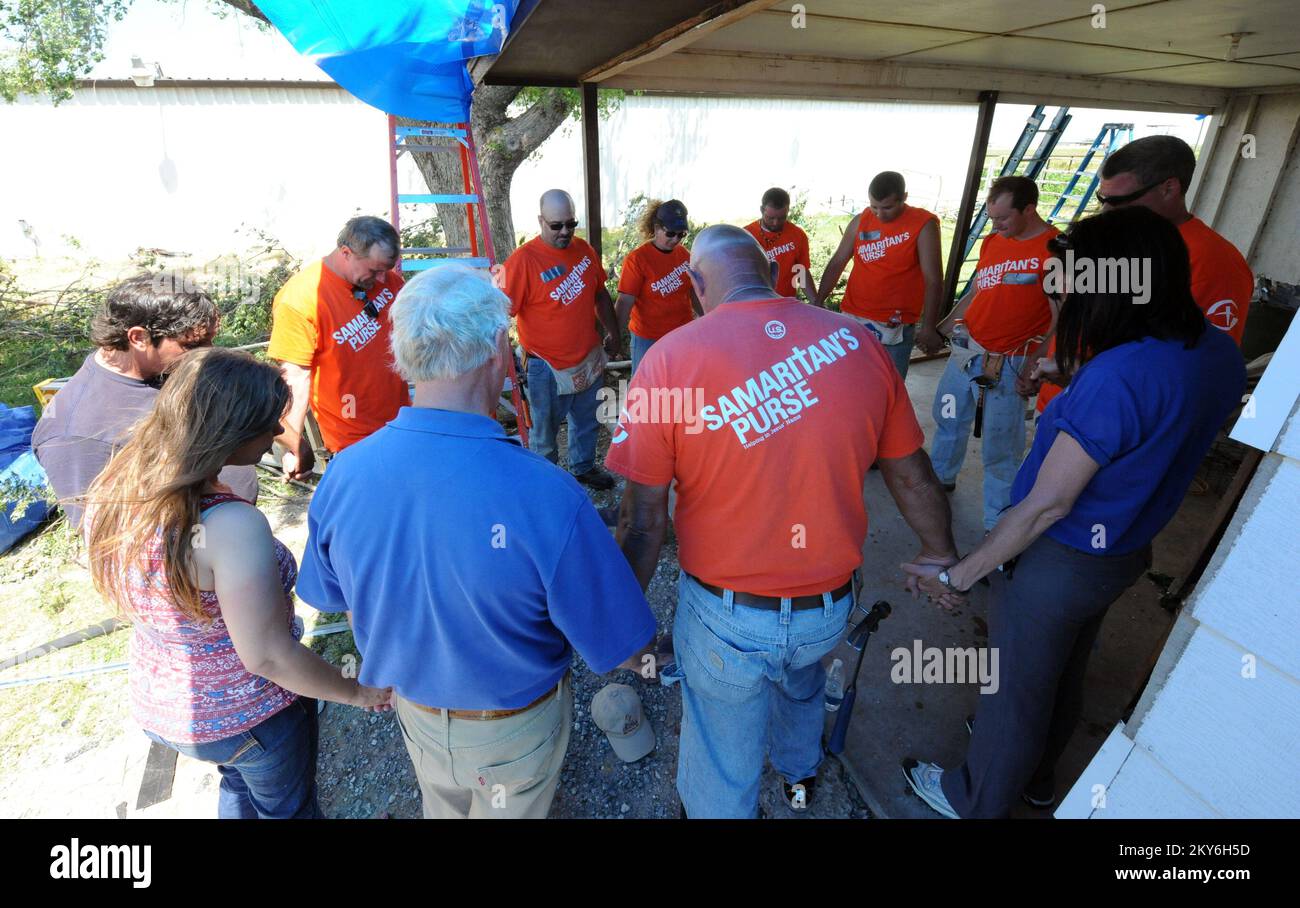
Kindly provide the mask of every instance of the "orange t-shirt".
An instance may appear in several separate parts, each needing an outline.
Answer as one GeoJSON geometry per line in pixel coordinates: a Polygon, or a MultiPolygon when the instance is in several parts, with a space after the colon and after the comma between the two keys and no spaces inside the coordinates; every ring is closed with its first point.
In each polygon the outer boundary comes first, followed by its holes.
{"type": "Polygon", "coordinates": [[[841,585],[861,563],[868,522],[861,487],[874,460],[908,456],[925,441],[904,384],[883,347],[864,327],[845,316],[786,298],[728,302],[664,338],[649,350],[634,377],[606,458],[606,467],[640,484],[663,486],[677,479],[676,528],[681,568],[708,584],[763,595],[793,596],[829,591],[841,585]]]}
{"type": "Polygon", "coordinates": [[[629,330],[644,339],[658,340],[670,331],[691,321],[693,317],[689,291],[689,279],[686,274],[690,254],[680,243],[666,253],[654,246],[653,242],[646,242],[629,253],[624,260],[617,288],[620,294],[627,293],[635,298],[629,321],[629,330]]]}
{"type": "Polygon", "coordinates": [[[542,358],[555,368],[566,369],[579,364],[599,341],[595,328],[595,295],[607,279],[600,258],[586,241],[574,236],[567,249],[555,249],[539,236],[516,249],[505,262],[505,291],[511,302],[510,314],[517,317],[520,340],[526,351],[542,358]]]}
{"type": "Polygon", "coordinates": [[[1212,325],[1227,332],[1240,347],[1254,285],[1254,276],[1245,259],[1235,246],[1195,216],[1178,226],[1180,233],[1188,249],[1191,268],[1191,291],[1194,299],[1212,325]]]}
{"type": "MultiPolygon", "coordinates": [[[[1211,325],[1228,333],[1240,348],[1254,285],[1254,277],[1246,261],[1237,248],[1198,218],[1193,217],[1179,225],[1178,229],[1188,249],[1191,272],[1192,297],[1211,325]]],[[[1063,389],[1059,386],[1044,384],[1040,390],[1037,403],[1039,413],[1063,389]]],[[[1056,349],[1053,340],[1052,353],[1056,349]]]]}
{"type": "Polygon", "coordinates": [[[879,321],[887,321],[899,310],[904,324],[915,324],[922,314],[925,292],[925,283],[919,260],[918,239],[924,226],[933,221],[938,226],[938,216],[920,207],[907,206],[897,218],[887,223],[880,221],[868,207],[861,213],[854,245],[853,265],[841,306],[843,312],[879,321]]]}
{"type": "Polygon", "coordinates": [[[395,417],[400,407],[409,404],[408,384],[395,371],[390,345],[391,325],[389,308],[404,282],[395,271],[390,271],[365,294],[368,301],[373,301],[379,317],[373,320],[363,310],[365,304],[353,296],[353,286],[318,260],[291,277],[276,294],[272,307],[272,328],[267,357],[311,369],[311,405],[327,448],[336,453],[364,438],[395,417]]]}
{"type": "Polygon", "coordinates": [[[810,275],[810,258],[808,236],[799,226],[787,221],[780,232],[770,232],[764,229],[760,221],[754,221],[743,228],[758,240],[770,262],[775,261],[778,265],[776,292],[784,296],[796,297],[797,290],[794,285],[794,270],[796,265],[802,266],[806,275],[810,275]]]}
{"type": "Polygon", "coordinates": [[[966,311],[965,320],[972,338],[989,352],[1025,355],[1025,344],[1033,337],[1045,335],[1052,325],[1049,300],[1042,287],[1048,258],[1047,242],[1061,231],[1050,225],[1043,233],[1026,240],[1007,239],[994,232],[983,240],[975,274],[975,297],[966,311]]]}

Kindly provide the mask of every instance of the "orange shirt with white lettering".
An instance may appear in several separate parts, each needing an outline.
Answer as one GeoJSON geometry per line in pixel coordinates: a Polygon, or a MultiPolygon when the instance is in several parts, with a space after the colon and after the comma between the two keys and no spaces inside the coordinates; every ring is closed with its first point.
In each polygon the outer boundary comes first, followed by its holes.
{"type": "Polygon", "coordinates": [[[883,347],[866,329],[846,316],[786,298],[728,302],[666,336],[649,350],[634,377],[606,458],[606,467],[638,483],[660,487],[677,479],[675,522],[681,568],[708,584],[761,595],[794,596],[830,591],[843,584],[860,564],[868,523],[862,492],[864,478],[875,459],[908,456],[925,441],[904,384],[883,347]]]}
{"type": "Polygon", "coordinates": [[[897,218],[887,223],[882,221],[868,207],[859,215],[858,230],[855,238],[853,265],[841,306],[843,312],[878,321],[890,321],[895,311],[900,311],[903,324],[915,324],[920,318],[924,305],[925,283],[919,259],[918,240],[924,226],[932,221],[938,227],[938,216],[922,208],[907,205],[897,218]]]}
{"type": "Polygon", "coordinates": [[[1188,249],[1191,269],[1192,296],[1213,326],[1230,334],[1240,347],[1254,285],[1254,276],[1244,257],[1234,245],[1195,216],[1179,225],[1179,231],[1188,249]]]}
{"type": "MultiPolygon", "coordinates": [[[[1254,285],[1254,277],[1245,259],[1237,248],[1198,218],[1194,217],[1177,226],[1188,249],[1191,273],[1191,292],[1194,300],[1212,326],[1228,333],[1240,348],[1254,285]]],[[[1048,402],[1061,392],[1062,387],[1045,383],[1040,390],[1037,403],[1037,412],[1042,412],[1048,402]]],[[[1051,349],[1055,353],[1054,340],[1051,349]]]]}
{"type": "Polygon", "coordinates": [[[318,260],[291,277],[280,289],[272,303],[272,332],[266,356],[311,370],[311,406],[327,448],[336,453],[366,437],[395,417],[400,407],[410,404],[407,382],[395,371],[390,344],[391,328],[390,307],[404,283],[399,274],[391,270],[366,293],[366,300],[374,303],[378,318],[372,318],[363,311],[366,303],[353,296],[353,286],[318,260]]]}
{"type": "Polygon", "coordinates": [[[775,261],[778,265],[776,292],[784,296],[795,297],[794,274],[796,265],[801,266],[807,276],[811,272],[808,235],[798,226],[788,221],[783,226],[781,231],[772,232],[764,229],[760,221],[754,221],[743,228],[758,241],[769,261],[775,261]]]}
{"type": "Polygon", "coordinates": [[[525,350],[544,359],[554,368],[566,369],[579,364],[599,341],[595,328],[595,297],[597,290],[604,287],[606,274],[599,257],[587,242],[575,236],[566,249],[555,249],[539,236],[517,248],[505,262],[505,292],[511,302],[510,315],[516,316],[520,340],[525,350]]]}
{"type": "Polygon", "coordinates": [[[629,319],[629,330],[644,339],[658,340],[670,331],[691,321],[694,315],[691,305],[687,272],[690,254],[680,243],[667,253],[659,249],[649,240],[628,254],[623,262],[617,289],[620,294],[628,294],[636,298],[629,319]]]}
{"type": "Polygon", "coordinates": [[[1030,339],[1045,335],[1051,327],[1051,309],[1043,285],[1048,257],[1047,242],[1061,232],[1050,225],[1044,232],[1025,240],[1008,239],[994,232],[983,240],[974,280],[975,297],[966,311],[965,321],[973,340],[990,352],[1025,355],[1030,339]]]}

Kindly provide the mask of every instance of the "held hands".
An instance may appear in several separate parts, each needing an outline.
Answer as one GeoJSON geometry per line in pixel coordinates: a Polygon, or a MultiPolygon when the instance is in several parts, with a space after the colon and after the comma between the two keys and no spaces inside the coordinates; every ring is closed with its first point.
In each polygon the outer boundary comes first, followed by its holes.
{"type": "Polygon", "coordinates": [[[315,457],[313,449],[304,434],[299,440],[297,452],[286,450],[282,457],[282,468],[287,478],[296,480],[300,480],[310,475],[314,467],[315,457]]]}
{"type": "Polygon", "coordinates": [[[605,352],[611,358],[617,357],[620,352],[621,344],[619,336],[614,334],[607,334],[604,340],[603,344],[605,352]]]}
{"type": "Polygon", "coordinates": [[[356,706],[366,711],[378,713],[389,711],[393,709],[393,699],[394,693],[392,687],[376,688],[358,683],[356,692],[350,705],[356,706]]]}
{"type": "Polygon", "coordinates": [[[952,592],[936,578],[940,572],[957,564],[960,559],[955,553],[948,556],[932,556],[922,552],[911,562],[900,565],[907,575],[905,587],[916,600],[922,592],[932,601],[936,601],[947,610],[966,603],[967,595],[952,592]]]}
{"type": "Polygon", "coordinates": [[[944,337],[939,331],[933,328],[922,328],[916,335],[916,344],[926,355],[932,355],[941,351],[945,345],[944,337]]]}

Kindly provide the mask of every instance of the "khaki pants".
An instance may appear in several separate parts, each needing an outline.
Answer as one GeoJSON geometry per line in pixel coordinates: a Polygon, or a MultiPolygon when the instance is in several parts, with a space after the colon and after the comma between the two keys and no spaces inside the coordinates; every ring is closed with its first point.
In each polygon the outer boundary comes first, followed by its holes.
{"type": "Polygon", "coordinates": [[[573,694],[567,673],[554,697],[518,715],[496,720],[463,719],[431,714],[399,696],[395,697],[396,713],[421,788],[424,816],[428,819],[485,818],[513,819],[546,817],[555,793],[573,722],[573,694]]]}

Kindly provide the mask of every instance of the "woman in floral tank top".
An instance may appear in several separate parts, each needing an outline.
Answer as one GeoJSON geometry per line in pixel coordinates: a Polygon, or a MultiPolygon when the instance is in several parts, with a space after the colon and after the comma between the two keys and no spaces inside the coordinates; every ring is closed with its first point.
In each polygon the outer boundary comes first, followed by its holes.
{"type": "Polygon", "coordinates": [[[318,817],[315,777],[317,738],[315,697],[371,709],[387,709],[391,691],[359,685],[298,641],[291,591],[298,571],[291,552],[271,534],[266,518],[253,506],[216,483],[223,466],[256,464],[271,447],[291,395],[276,368],[243,353],[212,347],[185,354],[175,364],[152,409],[89,490],[85,527],[94,584],[134,624],[129,657],[132,715],[152,739],[195,758],[218,764],[222,777],[217,814],[224,818],[318,817]]]}

